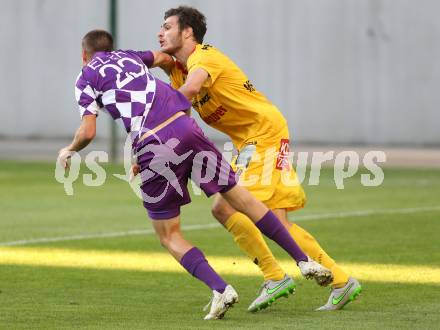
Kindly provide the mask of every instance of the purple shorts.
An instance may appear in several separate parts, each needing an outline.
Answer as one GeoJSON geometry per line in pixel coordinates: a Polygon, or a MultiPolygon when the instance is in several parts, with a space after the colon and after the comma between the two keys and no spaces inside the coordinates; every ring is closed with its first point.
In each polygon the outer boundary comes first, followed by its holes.
{"type": "Polygon", "coordinates": [[[201,129],[193,119],[187,116],[181,116],[155,134],[149,137],[136,148],[137,161],[141,168],[140,174],[142,181],[141,188],[144,206],[147,210],[151,219],[159,220],[172,218],[180,215],[180,207],[191,202],[187,186],[189,177],[201,188],[208,197],[218,192],[226,192],[236,185],[235,173],[216,147],[204,134],[201,129]]]}

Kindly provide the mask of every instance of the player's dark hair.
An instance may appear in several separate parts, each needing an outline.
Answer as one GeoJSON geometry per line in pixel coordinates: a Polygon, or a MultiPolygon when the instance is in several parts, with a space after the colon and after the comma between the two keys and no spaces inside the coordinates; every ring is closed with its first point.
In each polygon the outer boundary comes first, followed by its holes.
{"type": "Polygon", "coordinates": [[[84,48],[88,55],[92,55],[100,51],[105,51],[109,52],[113,50],[113,39],[112,35],[108,32],[104,30],[92,30],[85,35],[82,40],[82,47],[84,48]]]}
{"type": "Polygon", "coordinates": [[[195,39],[198,43],[202,43],[207,30],[206,19],[204,15],[199,11],[193,7],[185,6],[178,6],[180,7],[170,9],[165,12],[164,19],[166,19],[171,16],[177,16],[179,21],[179,26],[180,32],[187,27],[191,27],[193,30],[193,34],[195,39]]]}

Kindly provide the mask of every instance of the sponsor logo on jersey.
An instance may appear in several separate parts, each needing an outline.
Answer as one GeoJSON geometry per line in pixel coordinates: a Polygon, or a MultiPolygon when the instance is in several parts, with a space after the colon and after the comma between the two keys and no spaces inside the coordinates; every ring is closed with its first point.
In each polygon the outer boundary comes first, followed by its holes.
{"type": "Polygon", "coordinates": [[[250,80],[248,80],[242,85],[250,92],[254,92],[256,90],[252,83],[251,84],[250,80]]]}
{"type": "Polygon", "coordinates": [[[206,117],[203,117],[203,119],[207,124],[211,124],[216,122],[220,120],[223,115],[227,112],[227,109],[223,108],[223,106],[219,106],[213,113],[206,117]]]}
{"type": "Polygon", "coordinates": [[[196,108],[200,108],[211,99],[210,95],[207,93],[199,100],[194,100],[192,104],[193,107],[196,108]]]}
{"type": "Polygon", "coordinates": [[[210,50],[208,49],[212,48],[212,46],[208,44],[204,44],[201,49],[204,50],[210,50]]]}
{"type": "Polygon", "coordinates": [[[289,153],[289,139],[281,139],[280,144],[280,148],[276,161],[276,169],[281,170],[285,169],[286,170],[290,170],[289,153]]]}

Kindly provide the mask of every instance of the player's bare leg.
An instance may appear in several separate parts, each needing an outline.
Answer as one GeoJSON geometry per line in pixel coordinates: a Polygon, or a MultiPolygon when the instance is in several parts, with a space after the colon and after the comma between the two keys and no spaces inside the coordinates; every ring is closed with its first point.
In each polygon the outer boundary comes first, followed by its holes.
{"type": "Polygon", "coordinates": [[[180,216],[174,218],[166,220],[152,220],[153,227],[156,233],[159,238],[161,245],[168,250],[171,255],[179,262],[186,253],[194,247],[191,243],[184,239],[183,235],[180,229],[180,216]]]}
{"type": "Polygon", "coordinates": [[[211,319],[218,319],[222,318],[226,312],[234,303],[238,302],[238,296],[234,289],[223,280],[214,270],[209,264],[202,252],[185,239],[180,229],[180,217],[178,216],[173,218],[165,220],[152,220],[153,226],[160,240],[162,246],[166,248],[175,259],[192,275],[206,284],[213,292],[210,311],[205,317],[206,320],[211,319]]]}
{"type": "Polygon", "coordinates": [[[264,276],[264,281],[256,299],[248,306],[248,311],[254,312],[268,307],[280,297],[288,297],[289,293],[293,293],[295,289],[296,285],[292,278],[290,278],[280,266],[267,245],[261,233],[252,221],[248,217],[232,208],[229,204],[220,194],[215,194],[212,210],[213,216],[233,235],[235,243],[258,265],[264,276]]]}
{"type": "Polygon", "coordinates": [[[214,195],[214,200],[211,211],[213,216],[215,217],[217,221],[223,225],[225,225],[227,221],[233,214],[237,212],[234,208],[232,208],[226,200],[222,197],[220,193],[218,193],[214,195]]]}
{"type": "Polygon", "coordinates": [[[252,220],[262,233],[274,241],[287,252],[297,263],[304,277],[309,279],[319,277],[327,277],[330,283],[332,279],[331,271],[307,257],[299,247],[286,229],[276,217],[273,212],[268,209],[263,203],[257,200],[244,188],[237,185],[222,195],[231,206],[237,210],[245,214],[252,220]]]}

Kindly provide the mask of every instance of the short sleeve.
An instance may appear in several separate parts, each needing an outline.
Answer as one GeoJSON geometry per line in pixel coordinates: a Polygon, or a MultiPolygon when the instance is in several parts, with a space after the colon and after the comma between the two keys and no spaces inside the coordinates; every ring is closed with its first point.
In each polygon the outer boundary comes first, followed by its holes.
{"type": "Polygon", "coordinates": [[[148,50],[149,51],[133,51],[142,61],[148,68],[151,68],[154,62],[154,56],[153,52],[148,50]]]}
{"type": "Polygon", "coordinates": [[[98,111],[100,107],[97,102],[97,96],[94,90],[90,85],[88,81],[84,77],[82,71],[78,77],[76,81],[75,88],[75,94],[76,100],[78,104],[79,109],[81,118],[85,115],[98,115],[98,111]]]}
{"type": "Polygon", "coordinates": [[[213,49],[204,49],[202,48],[196,56],[191,57],[188,63],[188,70],[189,74],[198,68],[202,68],[209,74],[210,78],[210,85],[214,84],[214,83],[223,71],[223,67],[222,63],[216,55],[213,49]]]}

